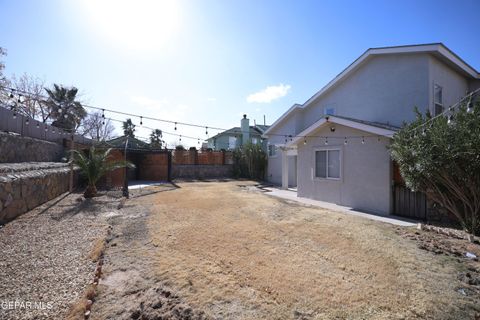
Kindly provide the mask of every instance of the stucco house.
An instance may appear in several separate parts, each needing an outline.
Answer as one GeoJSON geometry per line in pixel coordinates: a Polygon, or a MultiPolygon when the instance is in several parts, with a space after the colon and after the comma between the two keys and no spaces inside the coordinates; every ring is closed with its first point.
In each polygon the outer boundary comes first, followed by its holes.
{"type": "Polygon", "coordinates": [[[438,114],[458,101],[468,93],[480,87],[480,75],[476,70],[441,43],[375,48],[369,49],[302,105],[296,104],[286,111],[263,135],[269,139],[268,178],[271,183],[281,184],[283,188],[296,187],[298,196],[330,202],[360,210],[386,214],[395,213],[393,184],[396,173],[387,148],[394,133],[406,122],[415,120],[414,106],[422,112],[429,110],[432,114],[438,114]]]}
{"type": "Polygon", "coordinates": [[[234,127],[228,130],[222,132],[212,137],[207,140],[208,148],[215,150],[232,150],[245,144],[249,142],[255,144],[262,144],[266,149],[267,142],[262,136],[269,127],[270,126],[264,125],[257,125],[251,126],[246,114],[244,114],[241,120],[241,127],[234,127]]]}

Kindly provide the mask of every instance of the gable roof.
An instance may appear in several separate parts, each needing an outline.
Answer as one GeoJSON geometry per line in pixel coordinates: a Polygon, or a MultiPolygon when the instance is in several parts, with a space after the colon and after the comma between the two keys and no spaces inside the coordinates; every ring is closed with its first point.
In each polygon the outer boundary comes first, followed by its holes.
{"type": "Polygon", "coordinates": [[[355,119],[346,117],[328,115],[323,117],[307,128],[300,133],[289,142],[285,146],[290,146],[295,145],[302,141],[306,137],[310,135],[325,124],[333,123],[345,126],[359,130],[378,136],[383,136],[391,138],[396,131],[400,129],[400,128],[386,124],[355,119]]]}
{"type": "MultiPolygon", "coordinates": [[[[227,136],[241,135],[242,131],[240,127],[234,127],[232,128],[224,131],[217,134],[217,135],[213,136],[206,140],[214,139],[219,137],[220,136],[228,135],[227,136]]],[[[266,129],[264,128],[269,128],[269,126],[258,125],[256,126],[250,126],[249,129],[250,135],[261,136],[264,132],[266,129]]]]}
{"type": "Polygon", "coordinates": [[[306,101],[303,105],[295,104],[270,126],[270,127],[265,133],[266,135],[285,119],[294,111],[307,107],[323,94],[348,76],[361,66],[369,57],[377,55],[390,54],[423,53],[428,53],[432,54],[447,64],[463,74],[474,79],[480,79],[480,73],[472,67],[442,43],[433,43],[429,44],[410,45],[386,47],[370,48],[366,51],[333,79],[329,82],[321,89],[306,101]]]}
{"type": "Polygon", "coordinates": [[[149,144],[138,139],[133,137],[129,137],[124,135],[101,143],[99,144],[102,146],[118,149],[124,149],[125,147],[126,141],[128,137],[128,144],[127,147],[129,149],[150,149],[150,145],[149,144]]]}

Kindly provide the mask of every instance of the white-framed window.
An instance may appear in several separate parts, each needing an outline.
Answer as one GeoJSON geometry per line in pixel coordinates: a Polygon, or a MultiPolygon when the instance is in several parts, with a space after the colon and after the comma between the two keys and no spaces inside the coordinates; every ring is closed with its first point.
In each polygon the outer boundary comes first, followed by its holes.
{"type": "Polygon", "coordinates": [[[434,84],[434,111],[433,109],[434,116],[436,116],[440,114],[444,111],[443,102],[443,89],[440,85],[436,84],[434,84]]]}
{"type": "Polygon", "coordinates": [[[237,138],[233,136],[229,136],[229,149],[231,149],[231,150],[236,148],[236,144],[237,138]]]}
{"type": "Polygon", "coordinates": [[[315,163],[314,174],[314,178],[339,180],[341,177],[341,149],[320,149],[315,151],[314,159],[315,163]]]}
{"type": "Polygon", "coordinates": [[[275,145],[269,144],[268,147],[268,156],[271,157],[275,157],[277,154],[277,147],[275,145]]]}

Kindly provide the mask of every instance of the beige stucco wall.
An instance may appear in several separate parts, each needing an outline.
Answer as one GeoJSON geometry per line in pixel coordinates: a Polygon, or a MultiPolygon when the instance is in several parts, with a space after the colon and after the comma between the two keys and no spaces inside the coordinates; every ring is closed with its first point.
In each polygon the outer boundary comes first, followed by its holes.
{"type": "Polygon", "coordinates": [[[325,146],[325,138],[311,138],[307,140],[307,144],[299,143],[298,148],[298,196],[335,203],[361,210],[386,214],[391,213],[392,194],[391,189],[391,161],[387,146],[389,142],[389,138],[381,138],[379,142],[377,137],[368,137],[368,133],[335,124],[335,133],[330,132],[330,126],[328,125],[317,131],[314,135],[328,136],[329,146],[325,146]],[[314,178],[314,152],[326,148],[337,148],[341,150],[341,180],[332,180],[314,178]],[[366,136],[364,145],[361,138],[347,140],[348,144],[344,145],[344,136],[362,136],[366,136]]]}
{"type": "Polygon", "coordinates": [[[405,54],[401,55],[383,55],[371,57],[349,76],[327,92],[303,110],[303,128],[308,127],[323,116],[325,107],[333,106],[337,115],[376,122],[387,123],[397,126],[401,126],[403,121],[409,121],[414,120],[415,116],[413,109],[416,105],[420,110],[426,111],[429,104],[429,91],[428,87],[429,71],[429,56],[424,54],[405,54]]]}
{"type": "Polygon", "coordinates": [[[430,111],[433,112],[434,104],[433,96],[434,92],[434,85],[437,84],[442,87],[443,103],[445,109],[459,102],[466,94],[469,88],[467,78],[455,71],[444,63],[432,56],[430,56],[430,69],[429,77],[430,111]]]}

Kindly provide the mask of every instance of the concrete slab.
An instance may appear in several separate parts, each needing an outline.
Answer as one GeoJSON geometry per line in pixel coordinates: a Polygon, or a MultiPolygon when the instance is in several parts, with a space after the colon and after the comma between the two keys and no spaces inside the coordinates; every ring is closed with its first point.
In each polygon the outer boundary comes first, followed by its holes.
{"type": "Polygon", "coordinates": [[[166,184],[166,182],[156,181],[149,181],[137,180],[133,180],[135,181],[130,181],[129,184],[128,189],[131,190],[144,188],[148,187],[161,185],[166,184]]]}
{"type": "Polygon", "coordinates": [[[301,203],[319,207],[360,217],[365,218],[372,220],[388,223],[399,226],[411,227],[416,225],[418,222],[416,221],[388,215],[388,216],[381,215],[369,213],[358,211],[348,207],[342,206],[332,203],[305,198],[297,196],[296,190],[286,190],[274,187],[264,187],[260,188],[267,191],[269,195],[284,199],[295,201],[301,203]]]}

